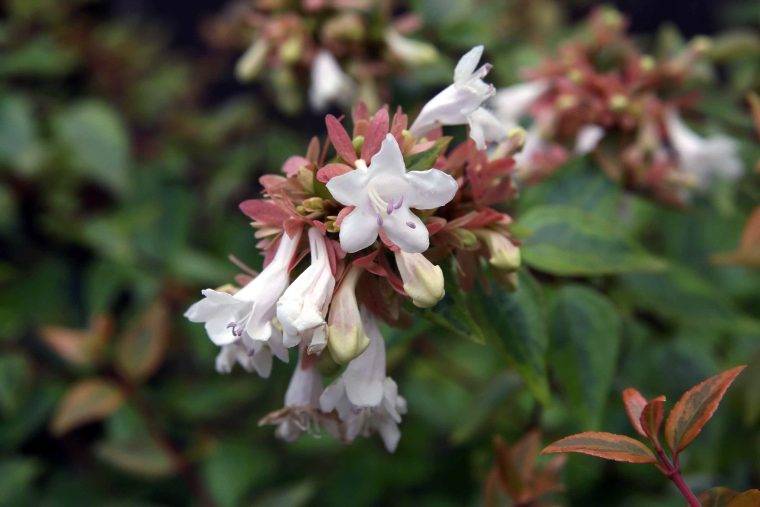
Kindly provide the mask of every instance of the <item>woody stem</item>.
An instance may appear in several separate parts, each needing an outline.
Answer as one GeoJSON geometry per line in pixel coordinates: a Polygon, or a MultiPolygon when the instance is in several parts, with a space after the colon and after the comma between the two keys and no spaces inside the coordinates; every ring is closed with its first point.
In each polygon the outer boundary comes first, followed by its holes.
{"type": "Polygon", "coordinates": [[[701,507],[701,504],[684,480],[680,473],[680,468],[676,459],[673,463],[668,458],[660,446],[656,450],[658,460],[662,468],[663,473],[673,482],[687,502],[690,507],[701,507]]]}

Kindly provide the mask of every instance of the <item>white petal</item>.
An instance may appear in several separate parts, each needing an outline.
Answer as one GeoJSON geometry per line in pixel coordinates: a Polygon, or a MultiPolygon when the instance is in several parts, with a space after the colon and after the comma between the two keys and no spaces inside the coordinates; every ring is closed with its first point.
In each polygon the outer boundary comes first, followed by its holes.
{"type": "Polygon", "coordinates": [[[581,128],[576,138],[575,151],[577,154],[582,155],[589,153],[594,150],[603,137],[605,132],[603,128],[597,125],[590,124],[581,128]]]}
{"type": "Polygon", "coordinates": [[[467,119],[470,127],[470,137],[475,141],[477,149],[484,150],[488,142],[499,142],[503,140],[507,137],[507,130],[503,124],[489,111],[482,107],[480,107],[468,115],[467,119]]]}
{"type": "Polygon", "coordinates": [[[335,200],[346,206],[355,206],[360,203],[365,192],[368,177],[366,172],[358,170],[353,171],[331,178],[326,185],[328,190],[335,200]]]}
{"type": "Polygon", "coordinates": [[[396,422],[389,418],[385,418],[376,424],[377,429],[381,437],[388,452],[394,453],[401,435],[396,422]]]}
{"type": "Polygon", "coordinates": [[[345,252],[350,253],[356,252],[371,245],[377,237],[380,226],[378,224],[376,215],[363,208],[355,208],[342,222],[340,227],[339,236],[341,247],[345,252]]]}
{"type": "Polygon", "coordinates": [[[532,81],[511,86],[497,91],[492,101],[496,114],[506,127],[510,128],[517,125],[518,120],[525,114],[531,106],[548,88],[548,83],[540,80],[538,81],[532,81]]]}
{"type": "Polygon", "coordinates": [[[355,405],[359,407],[376,407],[382,402],[384,389],[384,381],[386,377],[385,344],[373,317],[366,317],[364,322],[366,331],[370,339],[370,343],[365,351],[349,363],[343,375],[347,397],[355,405]]]}
{"type": "Polygon", "coordinates": [[[251,364],[259,376],[263,378],[268,378],[270,375],[272,367],[272,354],[268,346],[262,346],[253,356],[251,359],[251,364]]]}
{"type": "Polygon", "coordinates": [[[320,397],[319,402],[321,411],[329,413],[337,407],[341,399],[345,394],[345,385],[341,376],[336,381],[324,389],[320,397]]]}
{"type": "Polygon", "coordinates": [[[403,206],[391,214],[383,218],[383,229],[386,233],[391,241],[397,245],[405,252],[412,253],[421,253],[427,250],[429,246],[429,233],[422,220],[409,210],[406,206],[403,206]]]}
{"type": "Polygon", "coordinates": [[[368,173],[372,179],[380,175],[403,176],[406,171],[404,160],[399,146],[394,136],[388,133],[382,143],[380,150],[372,157],[368,173]]]}
{"type": "Polygon", "coordinates": [[[480,45],[473,48],[460,58],[455,68],[454,75],[454,82],[457,83],[463,82],[469,79],[474,72],[482,56],[484,49],[484,45],[480,45]]]}
{"type": "Polygon", "coordinates": [[[458,185],[455,179],[450,175],[438,169],[431,169],[424,171],[410,171],[405,175],[413,190],[405,199],[408,207],[424,210],[437,208],[446,204],[453,199],[458,189],[458,185]]]}

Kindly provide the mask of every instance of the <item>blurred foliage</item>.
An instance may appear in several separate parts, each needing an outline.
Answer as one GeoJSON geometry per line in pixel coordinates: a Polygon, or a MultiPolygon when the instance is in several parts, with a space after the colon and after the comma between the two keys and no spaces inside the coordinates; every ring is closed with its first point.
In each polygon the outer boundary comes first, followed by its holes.
{"type": "MultiPolygon", "coordinates": [[[[760,272],[734,263],[712,261],[716,255],[737,250],[752,207],[760,200],[760,180],[751,173],[735,186],[721,186],[682,209],[667,208],[621,191],[583,158],[541,184],[524,190],[514,211],[527,265],[520,273],[520,289],[512,294],[493,284],[466,295],[451,288],[436,317],[399,330],[387,330],[390,368],[410,406],[398,452],[389,456],[374,439],[344,447],[324,436],[285,445],[255,423],[266,410],[281,403],[289,371],[278,367],[268,382],[240,372],[224,378],[212,371],[215,349],[201,329],[180,317],[199,289],[231,278],[237,270],[224,259],[230,253],[256,266],[252,234],[235,204],[257,192],[257,176],[277,170],[288,155],[302,152],[310,135],[323,133],[321,119],[307,114],[285,121],[251,90],[230,93],[231,62],[212,53],[181,54],[159,25],[111,12],[111,4],[89,0],[3,0],[0,7],[0,165],[0,505],[434,505],[480,505],[485,481],[493,464],[492,436],[514,443],[538,427],[548,439],[587,429],[623,431],[627,421],[617,408],[619,390],[636,384],[647,396],[662,392],[671,400],[699,380],[736,364],[750,364],[683,464],[685,477],[698,492],[719,485],[741,492],[760,482],[760,272]]],[[[472,44],[486,43],[501,86],[518,80],[520,70],[573,30],[564,2],[516,0],[505,2],[415,0],[409,6],[425,20],[424,32],[453,58],[472,44]]],[[[725,10],[724,32],[715,36],[714,55],[721,71],[704,95],[705,127],[724,130],[739,140],[749,174],[760,156],[744,96],[758,84],[757,6],[748,0],[725,10]]],[[[677,492],[652,473],[625,466],[607,467],[586,457],[570,457],[562,475],[566,491],[552,498],[568,505],[681,505],[677,492]]],[[[399,102],[418,105],[450,72],[419,69],[394,82],[399,102]]],[[[675,29],[666,27],[658,37],[643,37],[663,48],[679,42],[675,29]]]]}

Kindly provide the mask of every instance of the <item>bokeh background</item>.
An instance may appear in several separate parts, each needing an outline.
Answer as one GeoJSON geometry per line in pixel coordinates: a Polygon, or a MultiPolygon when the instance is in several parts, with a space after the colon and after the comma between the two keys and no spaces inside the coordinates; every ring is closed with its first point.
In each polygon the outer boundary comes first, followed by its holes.
{"type": "MultiPolygon", "coordinates": [[[[0,505],[479,505],[492,458],[492,436],[514,441],[534,426],[555,437],[590,428],[630,434],[619,399],[619,391],[633,384],[649,395],[663,393],[672,401],[690,385],[731,365],[751,364],[684,462],[684,474],[697,491],[721,484],[739,490],[760,484],[760,345],[760,277],[748,267],[715,265],[713,255],[736,249],[749,211],[760,195],[757,178],[714,189],[681,210],[625,193],[584,160],[522,194],[513,212],[518,217],[538,203],[564,204],[606,217],[624,202],[630,218],[621,228],[627,236],[670,264],[665,273],[591,277],[561,282],[548,275],[536,275],[546,294],[568,282],[598,291],[613,310],[605,325],[584,330],[589,339],[568,350],[557,345],[557,321],[545,320],[540,369],[552,385],[552,403],[538,404],[513,368],[485,346],[449,334],[424,321],[402,330],[386,329],[390,368],[410,406],[397,452],[389,456],[376,439],[359,440],[348,448],[326,437],[307,437],[290,446],[274,439],[271,429],[257,427],[258,418],[281,405],[291,367],[276,366],[269,381],[239,371],[224,377],[212,369],[216,350],[199,327],[180,316],[202,288],[228,282],[238,270],[227,258],[229,253],[260,267],[251,231],[236,203],[256,195],[260,174],[277,171],[288,156],[303,153],[310,136],[324,134],[322,116],[306,108],[304,87],[273,85],[264,80],[243,84],[234,78],[235,63],[244,49],[228,39],[230,5],[222,1],[138,0],[1,0],[0,16],[0,505]],[[564,382],[584,376],[586,383],[564,382]]],[[[517,82],[521,68],[534,63],[570,34],[596,3],[592,2],[437,0],[383,3],[393,14],[417,14],[422,24],[415,36],[438,47],[441,59],[381,78],[378,94],[413,111],[448,81],[456,58],[474,44],[485,43],[497,86],[517,82]]],[[[760,81],[760,6],[753,0],[616,2],[641,45],[652,50],[700,33],[714,37],[716,70],[709,76],[700,108],[708,128],[717,128],[737,138],[749,174],[759,156],[745,97],[760,81]]],[[[683,505],[675,489],[654,470],[572,456],[563,474],[566,491],[553,497],[556,505],[683,505]]],[[[516,317],[507,301],[484,302],[506,327],[516,317]]]]}

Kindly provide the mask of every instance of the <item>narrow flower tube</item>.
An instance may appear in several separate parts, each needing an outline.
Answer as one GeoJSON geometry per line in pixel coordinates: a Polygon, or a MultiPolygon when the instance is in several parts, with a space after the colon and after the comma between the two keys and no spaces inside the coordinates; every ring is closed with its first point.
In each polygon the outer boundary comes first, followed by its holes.
{"type": "Polygon", "coordinates": [[[329,310],[328,325],[328,348],[334,360],[341,364],[346,363],[361,354],[369,344],[369,340],[364,331],[360,313],[356,298],[355,289],[363,270],[357,266],[352,266],[347,273],[335,293],[329,310]]]}
{"type": "Polygon", "coordinates": [[[257,38],[240,58],[236,63],[235,72],[236,77],[242,82],[248,82],[253,80],[257,77],[264,66],[267,54],[270,48],[269,42],[263,38],[257,38]]]}
{"type": "Polygon", "coordinates": [[[404,37],[396,29],[390,28],[386,31],[385,38],[386,44],[395,57],[401,60],[408,65],[425,65],[435,62],[439,56],[437,49],[432,45],[428,43],[404,37]]]}
{"type": "Polygon", "coordinates": [[[275,314],[277,300],[286,288],[289,280],[288,269],[291,261],[296,253],[302,230],[298,230],[292,237],[284,232],[274,258],[255,279],[234,294],[208,289],[202,291],[204,298],[194,304],[184,314],[191,322],[203,322],[210,338],[215,344],[221,346],[231,344],[245,336],[253,340],[267,341],[272,334],[272,320],[275,314]]]}
{"type": "Polygon", "coordinates": [[[490,255],[489,263],[496,268],[509,271],[513,271],[519,268],[521,261],[521,256],[519,248],[504,235],[496,231],[485,229],[480,229],[473,232],[485,243],[490,255]]]}
{"type": "Polygon", "coordinates": [[[273,354],[286,364],[289,360],[287,351],[282,342],[282,336],[278,329],[273,329],[272,336],[265,342],[244,337],[230,344],[223,346],[216,358],[215,364],[217,372],[224,374],[230,373],[235,364],[239,364],[247,372],[256,372],[261,378],[268,378],[271,372],[273,354]]]}
{"type": "Polygon", "coordinates": [[[548,83],[542,80],[538,80],[518,84],[498,90],[491,101],[494,108],[495,114],[504,125],[508,129],[516,127],[521,117],[527,113],[530,108],[536,101],[549,88],[548,83]]]}
{"type": "Polygon", "coordinates": [[[272,423],[278,425],[274,435],[288,442],[292,442],[298,439],[303,432],[316,432],[319,428],[319,420],[317,416],[320,396],[323,390],[322,378],[313,361],[305,361],[303,356],[301,356],[292,376],[285,396],[284,409],[268,416],[271,421],[264,418],[260,424],[272,423]]]}
{"type": "Polygon", "coordinates": [[[325,238],[317,229],[311,228],[308,233],[311,253],[311,264],[284,292],[277,303],[276,313],[283,330],[283,343],[289,348],[302,342],[307,346],[309,354],[319,354],[327,344],[325,316],[334,290],[335,280],[329,262],[325,238]]]}
{"type": "Polygon", "coordinates": [[[403,283],[404,290],[416,306],[423,308],[428,308],[437,304],[444,296],[444,277],[440,267],[432,264],[423,254],[415,253],[396,252],[395,258],[403,283]]]}
{"type": "Polygon", "coordinates": [[[309,91],[309,98],[312,109],[319,111],[326,109],[330,103],[349,103],[356,92],[356,84],[340,67],[334,56],[328,50],[322,50],[316,56],[312,64],[311,77],[311,85],[309,91]]]}

